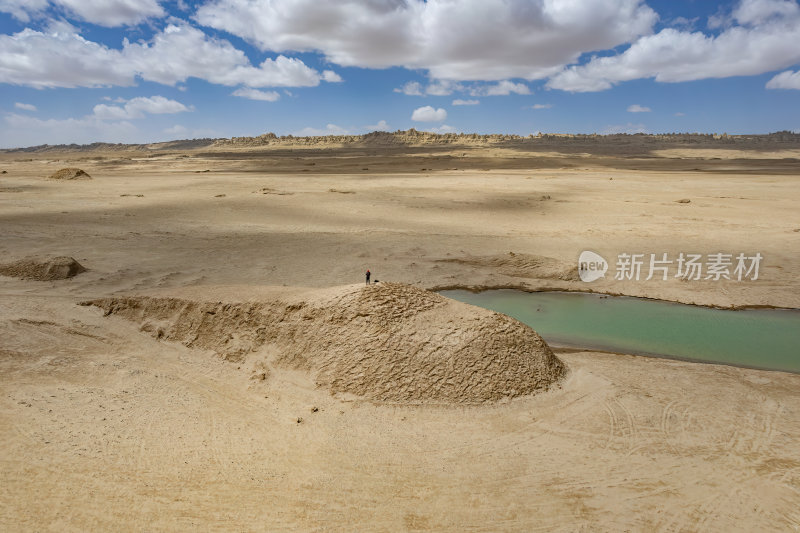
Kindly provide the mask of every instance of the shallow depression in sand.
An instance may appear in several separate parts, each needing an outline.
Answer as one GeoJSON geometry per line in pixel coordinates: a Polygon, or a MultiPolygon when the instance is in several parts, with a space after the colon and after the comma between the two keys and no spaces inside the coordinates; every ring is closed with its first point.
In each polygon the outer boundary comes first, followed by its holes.
{"type": "Polygon", "coordinates": [[[529,293],[513,290],[493,290],[476,293],[460,290],[440,292],[444,296],[506,314],[534,328],[550,344],[582,348],[607,350],[624,353],[662,356],[759,368],[800,372],[800,310],[768,309],[725,310],[631,297],[615,297],[584,293],[550,292],[529,293]]]}

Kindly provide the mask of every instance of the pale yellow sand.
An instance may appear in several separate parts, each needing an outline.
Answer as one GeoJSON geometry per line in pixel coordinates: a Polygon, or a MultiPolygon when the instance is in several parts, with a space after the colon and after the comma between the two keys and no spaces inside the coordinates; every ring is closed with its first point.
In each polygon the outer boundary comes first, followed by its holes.
{"type": "Polygon", "coordinates": [[[0,154],[0,263],[35,255],[70,255],[89,270],[65,281],[0,280],[0,530],[218,530],[753,531],[791,531],[800,525],[800,384],[799,375],[586,352],[558,354],[570,371],[561,388],[504,403],[467,407],[386,405],[332,396],[301,371],[278,370],[261,382],[251,360],[231,364],[210,352],[156,340],[136,323],[75,304],[83,299],[157,291],[190,285],[275,285],[325,287],[361,282],[366,267],[380,280],[406,282],[425,288],[452,286],[508,286],[586,289],[571,271],[580,250],[591,248],[609,257],[619,252],[760,252],[766,257],[757,283],[596,281],[592,289],[716,305],[800,306],[800,184],[797,146],[750,147],[741,159],[714,147],[663,147],[665,151],[559,146],[536,151],[479,146],[416,149],[244,150],[0,154]],[[45,178],[63,167],[81,167],[92,181],[52,181],[45,178]]]}

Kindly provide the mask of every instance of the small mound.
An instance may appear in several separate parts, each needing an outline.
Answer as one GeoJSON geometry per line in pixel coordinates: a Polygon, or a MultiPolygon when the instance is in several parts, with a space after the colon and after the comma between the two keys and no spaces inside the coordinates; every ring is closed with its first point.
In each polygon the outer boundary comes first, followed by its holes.
{"type": "Polygon", "coordinates": [[[91,179],[91,176],[83,170],[78,168],[63,168],[54,173],[48,177],[48,179],[57,180],[86,180],[91,179]]]}
{"type": "Polygon", "coordinates": [[[14,262],[0,265],[0,274],[11,277],[41,281],[60,280],[71,278],[87,270],[73,258],[65,256],[57,256],[55,257],[31,257],[14,262]]]}
{"type": "Polygon", "coordinates": [[[101,306],[107,315],[116,314],[141,324],[141,329],[157,337],[181,342],[187,346],[213,350],[226,359],[240,362],[247,358],[264,358],[258,364],[309,371],[318,386],[328,388],[333,394],[351,394],[371,400],[395,403],[451,403],[472,404],[514,398],[545,389],[565,375],[565,367],[535,330],[507,316],[442,297],[438,294],[401,284],[383,283],[369,286],[350,286],[324,290],[287,290],[271,289],[260,292],[254,288],[237,290],[187,289],[166,295],[97,299],[83,304],[101,306]]]}

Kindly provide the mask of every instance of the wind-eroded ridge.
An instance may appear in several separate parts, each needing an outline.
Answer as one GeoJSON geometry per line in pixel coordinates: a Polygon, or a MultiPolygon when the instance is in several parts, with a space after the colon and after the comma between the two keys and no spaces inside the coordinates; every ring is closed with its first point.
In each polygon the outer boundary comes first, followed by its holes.
{"type": "Polygon", "coordinates": [[[118,315],[140,323],[143,330],[163,339],[181,342],[189,347],[213,350],[225,359],[237,362],[258,357],[266,380],[272,368],[287,368],[308,371],[317,385],[336,393],[352,394],[370,400],[395,403],[448,403],[471,404],[509,399],[543,390],[564,377],[565,367],[538,334],[529,327],[507,316],[450,300],[432,292],[397,283],[382,283],[365,286],[348,286],[331,289],[291,291],[275,288],[260,293],[256,290],[189,289],[162,296],[111,297],[85,302],[103,308],[108,315],[118,315]]]}

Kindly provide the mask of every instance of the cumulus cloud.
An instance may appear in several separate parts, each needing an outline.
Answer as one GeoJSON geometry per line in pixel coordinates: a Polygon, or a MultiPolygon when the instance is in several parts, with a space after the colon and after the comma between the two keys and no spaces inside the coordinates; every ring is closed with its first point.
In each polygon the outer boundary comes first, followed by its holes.
{"type": "Polygon", "coordinates": [[[6,127],[0,129],[0,146],[9,148],[44,144],[58,144],[104,142],[140,142],[144,140],[140,131],[131,123],[127,121],[107,121],[91,116],[80,118],[56,119],[48,119],[44,120],[25,115],[21,115],[12,113],[5,116],[4,121],[6,127]]]}
{"type": "Polygon", "coordinates": [[[628,106],[627,111],[632,113],[651,112],[651,110],[649,107],[638,105],[640,104],[633,104],[633,105],[628,106]]]}
{"type": "Polygon", "coordinates": [[[185,135],[189,130],[185,126],[179,125],[175,125],[171,127],[164,129],[163,132],[169,135],[185,135]]]}
{"type": "Polygon", "coordinates": [[[414,81],[408,82],[401,87],[393,90],[396,92],[411,96],[422,96],[426,95],[439,96],[444,96],[449,95],[456,91],[462,91],[465,89],[463,85],[457,82],[450,80],[434,80],[423,88],[421,83],[414,81]]]}
{"type": "Polygon", "coordinates": [[[377,124],[365,126],[365,129],[370,132],[375,131],[390,131],[390,128],[388,124],[385,120],[380,120],[377,124]]]}
{"type": "Polygon", "coordinates": [[[274,102],[280,98],[280,94],[275,91],[264,91],[247,87],[243,87],[233,92],[232,95],[253,100],[274,102]]]}
{"type": "Polygon", "coordinates": [[[303,137],[310,136],[342,135],[345,135],[349,133],[347,129],[341,127],[334,124],[328,124],[323,129],[311,127],[306,127],[294,133],[294,135],[303,137]]]}
{"type": "Polygon", "coordinates": [[[455,133],[459,131],[458,129],[454,127],[449,125],[444,124],[438,127],[432,127],[425,130],[425,131],[429,131],[435,133],[442,134],[451,133],[455,133]]]}
{"type": "Polygon", "coordinates": [[[157,18],[164,17],[166,13],[157,0],[50,0],[0,0],[0,12],[6,12],[23,22],[29,22],[32,16],[41,16],[50,5],[63,10],[69,15],[97,25],[109,27],[138,24],[150,18],[157,18]]]}
{"type": "Polygon", "coordinates": [[[627,123],[623,125],[611,125],[607,127],[600,133],[605,135],[626,133],[628,134],[645,133],[649,133],[645,125],[640,123],[638,124],[627,123]]]}
{"type": "Polygon", "coordinates": [[[284,86],[314,86],[319,84],[321,77],[317,71],[307,66],[299,59],[280,56],[274,59],[266,59],[257,67],[252,66],[244,53],[227,41],[209,37],[201,31],[186,24],[171,24],[155,36],[150,43],[125,44],[122,55],[143,79],[169,85],[173,85],[192,77],[204,79],[212,83],[230,86],[244,84],[253,88],[284,86]]]}
{"type": "Polygon", "coordinates": [[[35,105],[17,102],[14,105],[15,108],[22,110],[35,112],[37,109],[35,105]]]}
{"type": "Polygon", "coordinates": [[[412,120],[422,122],[443,122],[447,117],[447,112],[442,108],[435,109],[431,106],[424,106],[414,110],[411,117],[412,120]]]}
{"type": "Polygon", "coordinates": [[[700,17],[694,17],[690,19],[685,17],[679,16],[670,21],[669,24],[672,27],[681,28],[685,30],[690,30],[694,28],[698,21],[700,17]]]}
{"type": "Polygon", "coordinates": [[[421,83],[414,81],[409,81],[399,88],[394,89],[394,92],[396,92],[411,96],[421,96],[423,95],[421,83]]]}
{"type": "Polygon", "coordinates": [[[17,19],[23,22],[29,22],[32,16],[46,9],[48,5],[48,0],[0,0],[0,12],[8,13],[17,19]]]}
{"type": "Polygon", "coordinates": [[[163,131],[167,136],[168,139],[190,139],[214,137],[218,135],[217,131],[210,129],[190,129],[182,125],[177,124],[173,126],[165,129],[163,131]]]}
{"type": "Polygon", "coordinates": [[[474,99],[456,99],[452,101],[452,105],[455,106],[466,106],[479,105],[481,101],[474,99]]]}
{"type": "Polygon", "coordinates": [[[742,0],[731,14],[731,24],[717,35],[706,35],[701,32],[687,32],[668,27],[655,34],[640,37],[623,53],[607,57],[595,57],[586,64],[566,68],[548,80],[547,87],[575,92],[584,92],[606,90],[620,82],[643,78],[653,78],[659,82],[678,82],[709,78],[722,78],[734,76],[755,75],[791,66],[800,62],[800,47],[795,46],[800,39],[800,7],[795,1],[775,0],[742,0]]]}
{"type": "Polygon", "coordinates": [[[154,96],[152,97],[137,97],[128,101],[122,106],[116,106],[104,104],[98,104],[93,109],[93,117],[103,120],[126,120],[142,118],[147,114],[171,114],[189,111],[191,110],[180,102],[166,98],[162,96],[154,96]]]}
{"type": "Polygon", "coordinates": [[[461,84],[448,80],[435,80],[426,87],[425,92],[430,95],[437,96],[446,96],[451,94],[455,91],[459,91],[463,90],[463,86],[461,84]]]}
{"type": "Polygon", "coordinates": [[[138,24],[149,18],[165,16],[165,12],[156,0],[54,0],[55,3],[63,7],[78,17],[88,22],[108,27],[138,24]]]}
{"type": "Polygon", "coordinates": [[[0,82],[39,88],[54,87],[92,87],[116,85],[121,86],[133,86],[135,72],[123,59],[121,52],[87,40],[65,27],[59,27],[43,32],[27,29],[12,35],[0,35],[0,82]]]}
{"type": "Polygon", "coordinates": [[[343,80],[340,75],[335,72],[331,70],[326,70],[322,72],[321,79],[327,82],[331,83],[335,83],[342,82],[343,80]]]}
{"type": "Polygon", "coordinates": [[[237,35],[264,50],[275,51],[322,52],[330,62],[343,66],[378,68],[401,66],[412,69],[426,69],[433,80],[470,80],[541,79],[560,70],[563,65],[573,62],[584,52],[610,49],[651,32],[658,15],[641,0],[544,0],[533,2],[526,0],[407,0],[318,2],[314,0],[209,0],[197,10],[195,18],[200,24],[237,35]]]}
{"type": "Polygon", "coordinates": [[[162,96],[154,96],[152,97],[137,97],[130,100],[125,104],[125,109],[133,113],[132,118],[136,118],[137,113],[160,114],[170,114],[188,111],[191,109],[177,101],[166,98],[162,96]]]}
{"type": "Polygon", "coordinates": [[[210,37],[198,29],[183,22],[169,25],[147,42],[130,43],[125,39],[122,49],[117,50],[85,39],[67,24],[57,24],[43,32],[27,29],[12,35],[0,35],[0,82],[41,88],[62,87],[133,86],[138,78],[167,85],[181,83],[192,77],[227,86],[245,85],[252,88],[315,86],[322,80],[337,81],[338,76],[330,70],[322,74],[304,64],[301,60],[280,55],[274,59],[267,58],[257,67],[251,64],[246,55],[227,41],[210,37]]]}
{"type": "Polygon", "coordinates": [[[502,80],[495,84],[487,85],[466,84],[451,80],[441,79],[443,80],[434,80],[423,88],[421,83],[414,81],[408,82],[401,87],[393,90],[407,95],[418,96],[430,95],[435,96],[445,96],[450,95],[455,92],[464,92],[468,93],[472,96],[504,96],[512,94],[526,95],[531,94],[529,87],[523,83],[516,83],[509,80],[502,80]]]}
{"type": "Polygon", "coordinates": [[[504,96],[512,94],[527,95],[531,93],[529,87],[522,83],[515,83],[508,80],[503,80],[494,85],[483,87],[474,88],[470,93],[474,96],[504,96]]]}
{"type": "Polygon", "coordinates": [[[800,71],[795,72],[790,70],[787,70],[776,75],[766,83],[766,89],[795,89],[800,90],[800,71]]]}
{"type": "Polygon", "coordinates": [[[777,19],[797,17],[800,13],[800,8],[794,0],[746,0],[739,3],[732,13],[732,18],[740,24],[759,24],[772,19],[777,19]]]}

